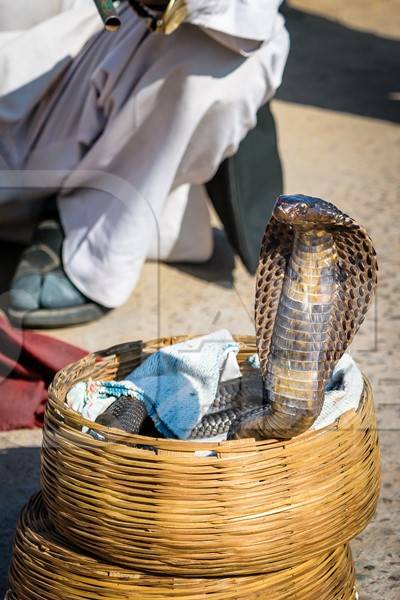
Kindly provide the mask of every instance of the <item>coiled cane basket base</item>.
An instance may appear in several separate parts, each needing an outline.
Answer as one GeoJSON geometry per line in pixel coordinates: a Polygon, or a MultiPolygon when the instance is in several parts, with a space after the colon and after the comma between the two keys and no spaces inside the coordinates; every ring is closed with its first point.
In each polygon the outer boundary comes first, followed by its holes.
{"type": "MultiPolygon", "coordinates": [[[[135,343],[117,347],[103,353],[89,356],[59,373],[50,390],[45,422],[42,456],[42,477],[43,497],[54,525],[61,534],[77,546],[109,562],[161,575],[201,577],[251,575],[280,571],[318,557],[346,544],[366,527],[375,511],[379,493],[379,448],[371,388],[366,380],[363,398],[357,411],[349,411],[329,427],[285,441],[248,439],[218,443],[197,443],[132,435],[89,422],[64,405],[66,393],[76,381],[88,379],[121,379],[152,351],[185,338],[168,338],[145,344],[135,343]],[[87,426],[108,438],[101,442],[81,430],[87,426]],[[212,456],[204,456],[204,450],[211,451],[212,456]]],[[[239,361],[246,377],[246,358],[256,350],[254,337],[238,338],[240,348],[239,361]]]]}
{"type": "Polygon", "coordinates": [[[295,598],[299,600],[350,600],[354,598],[354,571],[350,552],[346,545],[307,561],[292,569],[266,575],[256,575],[231,578],[197,579],[147,575],[102,563],[90,556],[86,556],[71,546],[54,530],[40,494],[33,498],[21,515],[17,531],[9,581],[10,587],[9,600],[101,600],[164,600],[168,599],[191,600],[234,600],[282,600],[295,598]]]}

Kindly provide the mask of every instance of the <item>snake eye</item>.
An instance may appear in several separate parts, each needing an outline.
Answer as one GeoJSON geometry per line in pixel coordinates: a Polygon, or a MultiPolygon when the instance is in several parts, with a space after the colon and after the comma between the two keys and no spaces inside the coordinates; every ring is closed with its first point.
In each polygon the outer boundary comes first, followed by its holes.
{"type": "Polygon", "coordinates": [[[308,205],[305,203],[300,203],[298,207],[301,214],[306,214],[308,210],[308,205]]]}

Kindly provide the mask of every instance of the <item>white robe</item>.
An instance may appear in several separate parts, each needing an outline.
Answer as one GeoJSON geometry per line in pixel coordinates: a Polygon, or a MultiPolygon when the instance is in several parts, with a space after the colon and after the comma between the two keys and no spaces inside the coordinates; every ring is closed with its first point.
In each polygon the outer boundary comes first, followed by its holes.
{"type": "Polygon", "coordinates": [[[278,9],[281,0],[189,0],[189,21],[170,36],[148,33],[143,22],[128,8],[122,9],[123,27],[116,33],[103,32],[91,0],[70,0],[70,9],[2,43],[0,38],[0,202],[38,197],[57,191],[59,208],[66,235],[63,251],[64,267],[69,277],[84,294],[107,307],[117,307],[127,299],[138,279],[143,262],[150,253],[164,257],[166,250],[162,248],[163,230],[171,228],[171,219],[162,219],[168,206],[170,214],[176,197],[178,221],[186,210],[179,209],[179,187],[208,182],[224,158],[235,153],[240,142],[255,124],[258,108],[271,98],[280,83],[288,51],[288,36],[278,9]]]}

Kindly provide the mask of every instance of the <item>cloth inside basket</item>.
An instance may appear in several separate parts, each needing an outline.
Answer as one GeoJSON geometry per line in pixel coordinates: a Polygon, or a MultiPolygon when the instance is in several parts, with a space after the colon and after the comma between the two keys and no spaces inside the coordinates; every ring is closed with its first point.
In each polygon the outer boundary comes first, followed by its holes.
{"type": "MultiPolygon", "coordinates": [[[[164,348],[150,356],[123,381],[100,382],[91,380],[77,384],[71,389],[67,396],[67,404],[92,422],[120,396],[136,397],[143,402],[156,427],[165,437],[188,438],[192,430],[207,412],[215,398],[219,383],[241,377],[241,371],[237,361],[238,345],[226,329],[164,348]]],[[[363,389],[363,379],[360,370],[349,354],[345,354],[337,364],[332,377],[326,389],[324,404],[320,415],[312,426],[314,430],[327,426],[349,410],[358,408],[363,389]]],[[[259,368],[258,355],[253,355],[248,360],[253,368],[259,368]]],[[[227,438],[225,434],[211,438],[205,438],[201,441],[222,441],[227,438]]]]}
{"type": "Polygon", "coordinates": [[[86,418],[93,421],[121,395],[134,396],[144,402],[148,413],[158,430],[167,437],[188,438],[192,430],[206,413],[217,395],[218,383],[242,377],[237,358],[239,347],[228,330],[220,330],[213,333],[163,348],[149,357],[122,382],[82,382],[73,387],[67,395],[67,404],[86,418]]]}
{"type": "Polygon", "coordinates": [[[336,365],[331,379],[326,388],[323,406],[320,414],[310,429],[318,430],[330,425],[337,419],[346,412],[350,410],[357,410],[359,406],[363,392],[364,384],[362,373],[350,354],[344,354],[336,365]]]}

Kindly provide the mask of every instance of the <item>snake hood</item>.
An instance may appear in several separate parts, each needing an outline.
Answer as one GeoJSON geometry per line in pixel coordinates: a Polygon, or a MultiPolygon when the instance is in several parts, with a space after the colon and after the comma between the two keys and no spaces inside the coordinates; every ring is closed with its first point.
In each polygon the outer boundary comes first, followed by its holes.
{"type": "Polygon", "coordinates": [[[321,199],[301,195],[279,196],[264,235],[256,278],[255,317],[257,344],[265,392],[268,402],[265,406],[241,415],[231,426],[229,438],[253,437],[257,439],[274,438],[290,438],[307,430],[317,418],[322,408],[325,386],[336,364],[356,334],[371,303],[377,280],[377,261],[372,242],[364,228],[332,204],[321,199]]]}

